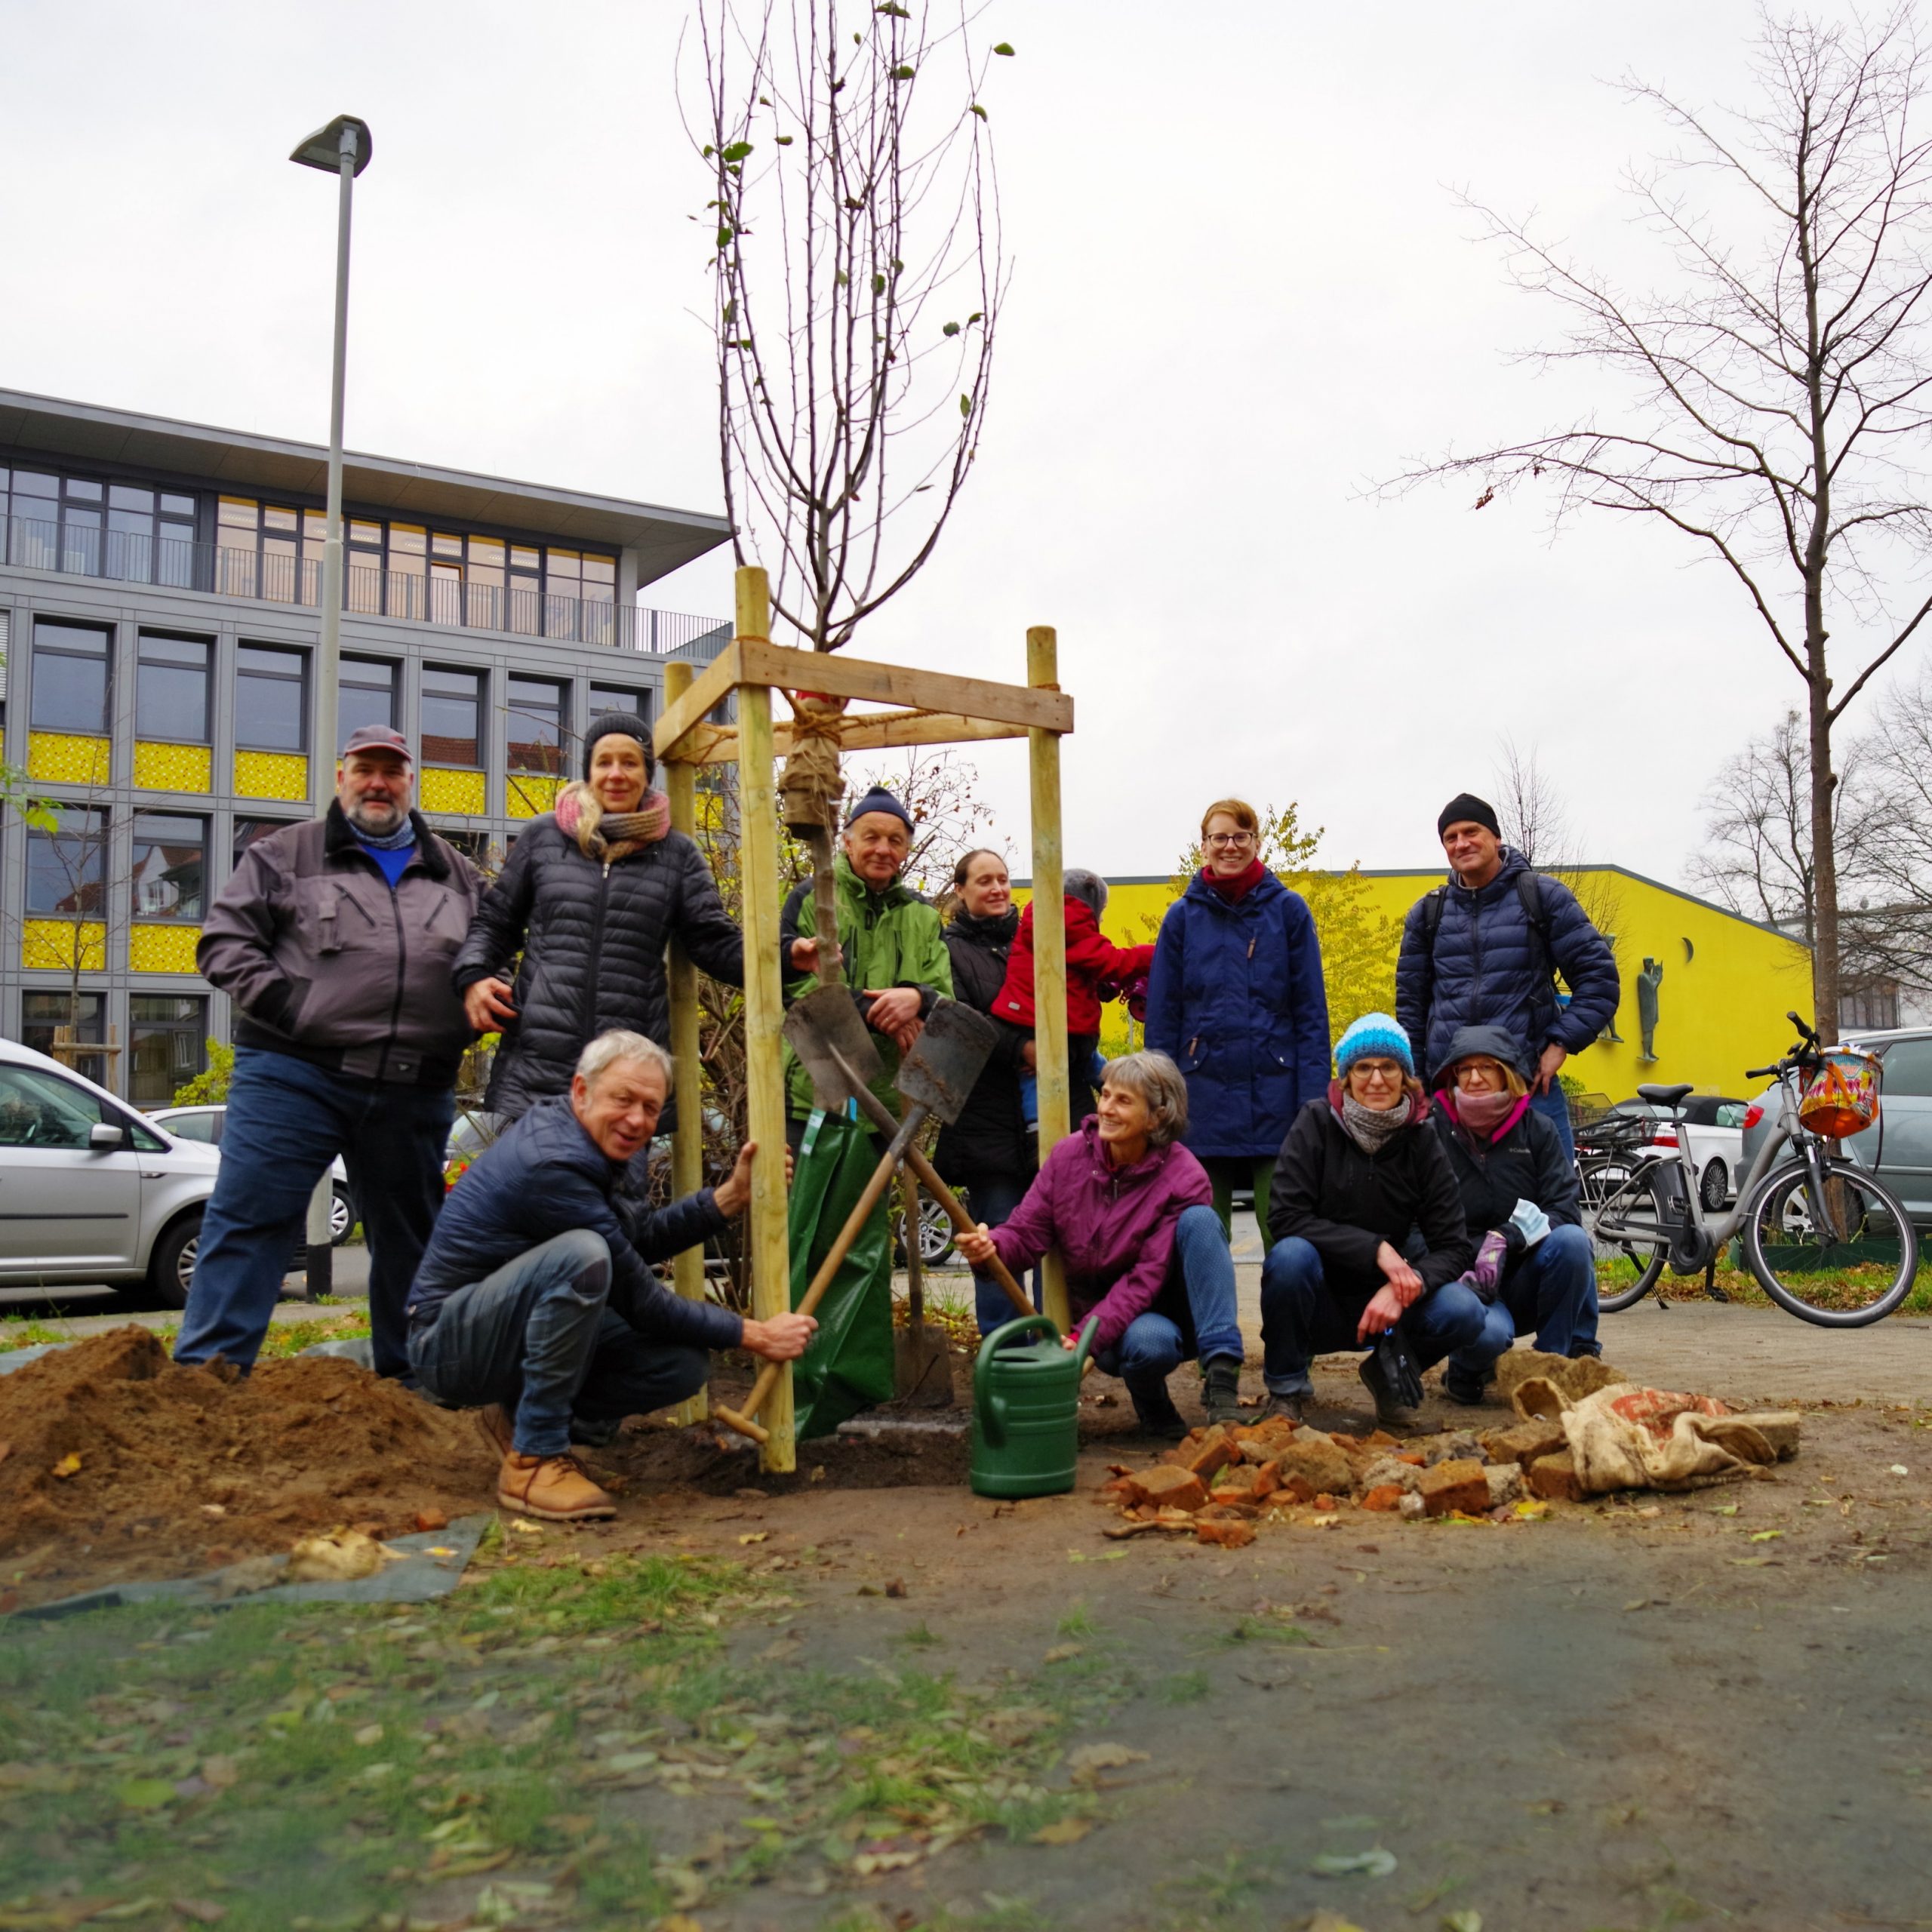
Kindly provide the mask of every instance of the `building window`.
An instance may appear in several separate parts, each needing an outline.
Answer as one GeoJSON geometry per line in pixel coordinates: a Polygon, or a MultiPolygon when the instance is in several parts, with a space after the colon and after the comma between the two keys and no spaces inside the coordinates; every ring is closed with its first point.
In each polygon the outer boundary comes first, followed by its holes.
{"type": "Polygon", "coordinates": [[[423,764],[474,767],[481,766],[480,737],[482,701],[482,674],[474,672],[425,668],[423,672],[421,759],[423,764]]]}
{"type": "Polygon", "coordinates": [[[592,683],[589,688],[589,713],[592,718],[608,712],[621,712],[647,718],[649,714],[646,694],[641,690],[592,683]]]}
{"type": "Polygon", "coordinates": [[[169,1105],[178,1088],[204,1070],[206,1064],[206,1001],[202,997],[135,994],[130,998],[130,1014],[132,1055],[128,1097],[135,1106],[146,1108],[169,1105]]]}
{"type": "Polygon", "coordinates": [[[1874,981],[1841,992],[1841,1026],[1842,1029],[1878,1030],[1896,1029],[1900,1026],[1900,994],[1897,982],[1874,981]]]}
{"type": "Polygon", "coordinates": [[[607,645],[614,642],[615,558],[594,553],[551,547],[545,552],[545,635],[552,638],[607,645]]]}
{"type": "Polygon", "coordinates": [[[232,866],[238,868],[245,852],[257,840],[278,832],[300,821],[285,819],[238,817],[235,820],[232,852],[232,866]]]}
{"type": "Polygon", "coordinates": [[[261,503],[254,499],[223,495],[217,505],[215,564],[216,588],[223,594],[285,603],[317,605],[327,521],[324,512],[261,503]]]}
{"type": "Polygon", "coordinates": [[[33,730],[97,736],[107,734],[109,715],[109,631],[38,618],[35,622],[31,726],[33,730]]]}
{"type": "Polygon", "coordinates": [[[211,645],[206,641],[143,632],[139,638],[136,700],[136,734],[138,738],[196,743],[208,743],[211,736],[209,716],[211,645]]]}
{"type": "Polygon", "coordinates": [[[300,752],[306,749],[306,653],[245,644],[238,648],[235,697],[235,735],[237,745],[255,749],[300,752]]]}
{"type": "MultiPolygon", "coordinates": [[[[22,1043],[42,1053],[51,1054],[57,1028],[72,1025],[75,1041],[100,1046],[105,1043],[104,1016],[105,995],[97,992],[26,992],[23,995],[22,1043]]],[[[63,1061],[83,1075],[105,1085],[106,1054],[97,1054],[67,1057],[63,1061]]]]}
{"type": "Polygon", "coordinates": [[[515,842],[513,835],[496,852],[494,863],[492,860],[492,840],[488,832],[438,829],[437,835],[490,876],[498,869],[515,842]]]}
{"type": "Polygon", "coordinates": [[[208,837],[207,820],[196,816],[137,811],[133,818],[133,848],[131,876],[133,916],[138,920],[175,920],[198,923],[204,915],[208,837]]]}
{"type": "Polygon", "coordinates": [[[554,683],[512,677],[508,680],[508,768],[513,772],[555,776],[558,774],[567,688],[554,683]]]}
{"type": "Polygon", "coordinates": [[[396,725],[396,668],[393,664],[371,659],[345,657],[340,660],[338,705],[338,752],[354,731],[371,724],[394,729],[396,725]]]}
{"type": "Polygon", "coordinates": [[[160,491],[144,486],[114,484],[109,485],[105,575],[118,580],[192,588],[195,582],[195,500],[192,496],[160,491]]]}
{"type": "Polygon", "coordinates": [[[52,832],[30,827],[27,839],[26,912],[33,915],[99,919],[103,911],[109,828],[107,814],[92,808],[54,807],[57,827],[52,832]]]}

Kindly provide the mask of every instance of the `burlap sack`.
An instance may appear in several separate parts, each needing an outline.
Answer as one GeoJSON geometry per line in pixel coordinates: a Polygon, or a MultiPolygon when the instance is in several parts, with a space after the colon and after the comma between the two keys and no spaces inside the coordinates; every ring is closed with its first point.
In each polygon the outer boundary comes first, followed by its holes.
{"type": "Polygon", "coordinates": [[[1735,1415],[1715,1398],[1620,1383],[1574,1399],[1549,1377],[1531,1377],[1517,1386],[1512,1398],[1518,1416],[1557,1420],[1564,1430],[1580,1486],[1586,1494],[1624,1489],[1685,1490],[1736,1479],[1777,1460],[1777,1450],[1762,1423],[1795,1438],[1798,1416],[1784,1412],[1758,1417],[1735,1415]]]}

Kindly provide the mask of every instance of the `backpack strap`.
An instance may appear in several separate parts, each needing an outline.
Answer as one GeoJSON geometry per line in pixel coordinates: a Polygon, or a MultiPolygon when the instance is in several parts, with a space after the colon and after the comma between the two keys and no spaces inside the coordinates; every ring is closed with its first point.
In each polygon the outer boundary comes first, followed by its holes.
{"type": "Polygon", "coordinates": [[[1518,894],[1527,924],[1535,935],[1542,950],[1543,977],[1553,986],[1557,977],[1552,938],[1552,926],[1541,894],[1541,875],[1527,869],[1518,876],[1518,894]]]}

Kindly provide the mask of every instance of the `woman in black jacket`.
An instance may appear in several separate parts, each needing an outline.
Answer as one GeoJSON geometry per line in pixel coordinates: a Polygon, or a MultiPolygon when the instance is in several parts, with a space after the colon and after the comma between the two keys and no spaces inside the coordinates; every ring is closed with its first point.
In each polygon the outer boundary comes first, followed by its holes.
{"type": "MultiPolygon", "coordinates": [[[[942,1129],[934,1153],[934,1164],[948,1183],[969,1192],[974,1217],[983,1226],[998,1226],[1008,1219],[1031,1184],[1038,1167],[1035,1139],[1026,1129],[1020,1094],[1021,1058],[1029,1044],[1017,1028],[1001,1026],[999,1039],[955,1121],[942,1129]]],[[[954,997],[988,1014],[1002,985],[1020,915],[1013,906],[1007,864],[999,854],[983,849],[968,853],[954,868],[953,884],[958,903],[943,935],[950,957],[954,997]]],[[[1011,1318],[1011,1306],[992,1275],[975,1273],[977,1312],[983,1336],[1011,1318]]]]}
{"type": "MultiPolygon", "coordinates": [[[[1291,1127],[1274,1171],[1261,1295],[1265,1380],[1271,1395],[1270,1411],[1299,1421],[1312,1389],[1309,1367],[1315,1354],[1372,1347],[1380,1334],[1398,1324],[1419,1369],[1478,1341],[1487,1311],[1474,1291],[1458,1279],[1472,1258],[1461,1201],[1447,1156],[1427,1121],[1431,1104],[1417,1080],[1407,1035],[1387,1015],[1371,1013],[1351,1025],[1336,1048],[1337,1077],[1326,1097],[1306,1103],[1291,1127]],[[1404,1253],[1418,1235],[1424,1251],[1412,1263],[1404,1253]]],[[[1413,1420],[1383,1377],[1371,1352],[1360,1370],[1382,1426],[1400,1431],[1413,1420]]]]}
{"type": "Polygon", "coordinates": [[[1484,1331],[1475,1343],[1451,1356],[1444,1374],[1444,1392],[1460,1403],[1479,1403],[1497,1361],[1519,1334],[1534,1333],[1538,1349],[1564,1356],[1597,1355],[1598,1306],[1592,1251],[1581,1220],[1577,1177],[1549,1120],[1531,1106],[1528,1080],[1513,1035],[1498,1026],[1466,1026],[1456,1031],[1435,1079],[1438,1103],[1432,1119],[1460,1186],[1468,1234],[1477,1244],[1475,1262],[1462,1278],[1486,1303],[1484,1331]]]}
{"type": "Polygon", "coordinates": [[[485,895],[453,966],[452,979],[478,1032],[502,1032],[485,1102],[485,1109],[513,1120],[537,1100],[567,1091],[579,1054],[598,1035],[615,1028],[638,1032],[668,1050],[669,1035],[665,946],[674,934],[699,969],[727,985],[743,985],[743,936],[724,910],[707,863],[691,838],[670,829],[668,799],[651,786],[656,765],[648,725],[635,714],[611,712],[593,719],[585,737],[584,781],[564,786],[555,808],[522,832],[501,875],[485,895]]]}

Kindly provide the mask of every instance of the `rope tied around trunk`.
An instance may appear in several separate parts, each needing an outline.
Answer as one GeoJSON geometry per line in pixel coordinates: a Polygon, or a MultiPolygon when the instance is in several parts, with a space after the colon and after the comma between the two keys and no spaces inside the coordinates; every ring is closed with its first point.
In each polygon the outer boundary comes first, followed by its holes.
{"type": "Polygon", "coordinates": [[[778,784],[786,826],[796,836],[816,832],[835,833],[844,787],[840,768],[840,726],[848,701],[801,691],[789,694],[793,709],[790,746],[778,784]]]}

